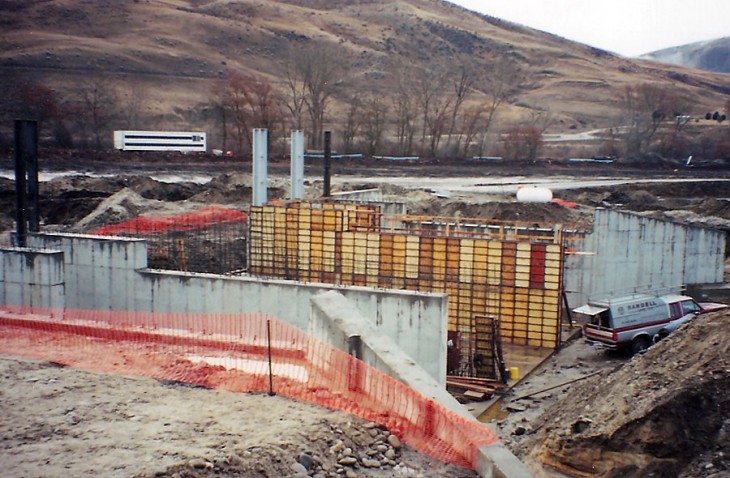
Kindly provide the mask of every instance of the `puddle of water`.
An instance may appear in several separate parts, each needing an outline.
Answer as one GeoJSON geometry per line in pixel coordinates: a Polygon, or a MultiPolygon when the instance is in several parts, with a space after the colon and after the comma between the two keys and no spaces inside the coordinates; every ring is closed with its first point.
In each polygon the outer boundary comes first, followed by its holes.
{"type": "Polygon", "coordinates": [[[502,408],[500,400],[495,402],[481,414],[479,415],[478,420],[483,423],[487,423],[491,421],[500,421],[506,419],[511,413],[502,408]]]}

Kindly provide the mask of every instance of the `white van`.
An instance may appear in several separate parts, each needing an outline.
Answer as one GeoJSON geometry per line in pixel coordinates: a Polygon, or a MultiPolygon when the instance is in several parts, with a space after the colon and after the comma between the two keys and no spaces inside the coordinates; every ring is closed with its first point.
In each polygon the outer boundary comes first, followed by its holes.
{"type": "Polygon", "coordinates": [[[644,294],[634,294],[626,296],[601,300],[590,300],[587,304],[573,310],[573,312],[588,316],[588,321],[584,327],[584,334],[587,341],[599,344],[610,349],[626,348],[633,355],[644,351],[653,343],[664,337],[684,323],[699,314],[722,309],[729,306],[723,304],[707,303],[699,303],[689,296],[674,294],[659,296],[644,294]]]}

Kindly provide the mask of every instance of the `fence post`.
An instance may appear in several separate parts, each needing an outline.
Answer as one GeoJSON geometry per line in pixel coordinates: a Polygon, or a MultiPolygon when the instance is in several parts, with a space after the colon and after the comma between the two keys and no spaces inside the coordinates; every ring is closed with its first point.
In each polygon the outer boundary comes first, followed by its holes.
{"type": "Polygon", "coordinates": [[[269,396],[274,396],[275,394],[273,391],[273,374],[272,369],[271,346],[271,328],[270,319],[267,319],[267,344],[268,356],[269,378],[269,396]]]}

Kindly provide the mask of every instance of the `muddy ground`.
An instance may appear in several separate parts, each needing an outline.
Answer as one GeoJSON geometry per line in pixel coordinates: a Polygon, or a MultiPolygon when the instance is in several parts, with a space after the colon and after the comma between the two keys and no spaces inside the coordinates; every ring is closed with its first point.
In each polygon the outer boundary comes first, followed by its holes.
{"type": "MultiPolygon", "coordinates": [[[[547,224],[561,223],[589,229],[594,207],[614,207],[643,213],[656,217],[730,230],[730,168],[686,168],[672,163],[640,167],[618,163],[613,165],[572,165],[548,163],[512,166],[450,161],[396,164],[379,161],[339,161],[332,165],[333,191],[380,187],[387,200],[405,202],[412,214],[470,217],[547,224]],[[530,204],[517,202],[513,192],[483,194],[477,190],[439,198],[428,185],[429,179],[446,177],[493,178],[518,176],[523,179],[547,177],[563,178],[575,183],[570,189],[555,191],[555,197],[576,204],[571,208],[556,203],[530,204]],[[696,180],[684,183],[644,183],[582,188],[581,183],[596,178],[696,180]],[[377,177],[424,177],[423,187],[404,188],[377,177]],[[371,178],[367,181],[357,180],[358,176],[371,178]]],[[[212,204],[221,204],[244,210],[251,201],[251,163],[229,158],[139,154],[132,156],[117,152],[79,159],[67,152],[39,160],[40,172],[56,178],[40,183],[40,208],[43,224],[52,229],[85,232],[100,226],[125,220],[138,215],[174,214],[212,204]]],[[[11,158],[0,159],[0,169],[4,169],[6,178],[0,177],[0,232],[14,229],[15,193],[11,158]]],[[[285,198],[288,194],[288,162],[281,160],[269,164],[269,198],[285,198]]],[[[308,161],[305,170],[307,199],[314,199],[322,195],[322,165],[317,161],[308,161]]]]}
{"type": "MultiPolygon", "coordinates": [[[[13,410],[0,420],[3,438],[0,454],[15,476],[241,476],[245,477],[292,476],[475,476],[404,449],[394,465],[377,470],[355,468],[339,473],[331,448],[340,441],[352,444],[356,454],[370,450],[369,425],[352,417],[277,398],[235,395],[134,378],[93,374],[14,357],[4,357],[0,362],[4,386],[0,394],[3,410],[13,410]],[[304,453],[318,464],[303,475],[295,469],[304,453]]],[[[730,315],[713,315],[695,321],[637,358],[605,354],[576,339],[515,388],[503,402],[503,410],[489,421],[505,442],[538,476],[613,477],[730,477],[730,364],[730,315]],[[520,396],[598,372],[597,376],[526,398],[520,396]]],[[[500,165],[433,163],[394,165],[371,162],[367,164],[339,163],[333,166],[334,183],[339,190],[380,187],[388,200],[405,202],[412,213],[445,216],[477,217],[550,224],[561,223],[589,229],[594,207],[624,208],[647,215],[730,230],[730,171],[710,168],[684,169],[674,164],[645,168],[615,166],[573,167],[551,164],[521,166],[518,170],[500,165]],[[370,177],[511,176],[517,173],[526,177],[555,176],[571,178],[578,186],[555,194],[574,205],[517,203],[513,194],[458,193],[447,198],[439,197],[428,187],[407,188],[378,181],[341,181],[336,178],[361,175],[370,177]],[[579,183],[597,176],[616,178],[704,179],[693,183],[647,183],[581,188],[579,183]]],[[[216,203],[244,210],[251,199],[250,164],[215,158],[129,157],[114,153],[106,160],[62,156],[41,162],[41,171],[64,174],[41,184],[40,207],[45,229],[83,232],[141,215],[174,214],[216,203]],[[151,177],[176,174],[178,181],[165,183],[151,177]]],[[[6,243],[13,228],[15,197],[13,180],[0,178],[0,242],[6,243]]],[[[270,197],[286,197],[288,163],[271,163],[270,197]]],[[[307,197],[316,199],[321,193],[320,164],[307,164],[307,197]]],[[[7,158],[0,165],[10,172],[11,162],[7,158]]]]}

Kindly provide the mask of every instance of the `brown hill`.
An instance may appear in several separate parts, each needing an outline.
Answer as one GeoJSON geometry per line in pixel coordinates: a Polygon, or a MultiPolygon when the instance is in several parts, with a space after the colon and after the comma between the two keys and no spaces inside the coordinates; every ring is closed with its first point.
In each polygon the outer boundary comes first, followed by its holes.
{"type": "MultiPolygon", "coordinates": [[[[270,80],[285,95],[286,91],[285,70],[298,46],[318,44],[322,55],[317,61],[339,63],[335,70],[339,85],[324,118],[326,127],[340,132],[354,91],[383,98],[398,89],[399,71],[408,66],[404,85],[415,90],[424,81],[466,68],[478,73],[468,103],[488,102],[493,96],[500,65],[509,60],[516,74],[508,78],[509,91],[496,117],[501,125],[536,118],[538,114],[550,117],[548,133],[562,133],[615,127],[620,113],[618,99],[624,86],[651,83],[671,88],[677,95],[687,96],[695,115],[721,108],[730,93],[727,76],[621,57],[491,17],[476,14],[441,0],[331,0],[225,1],[187,0],[103,0],[91,2],[76,0],[8,0],[0,3],[0,69],[5,91],[30,82],[46,84],[69,103],[88,103],[89,80],[100,76],[114,86],[120,114],[106,124],[103,136],[107,144],[113,129],[173,129],[215,131],[211,100],[216,80],[224,79],[232,72],[255,73],[270,80]]],[[[212,148],[221,142],[220,135],[211,134],[212,148]]],[[[441,90],[452,91],[455,84],[446,83],[441,90]]],[[[9,106],[2,120],[10,125],[9,106]]]]}

